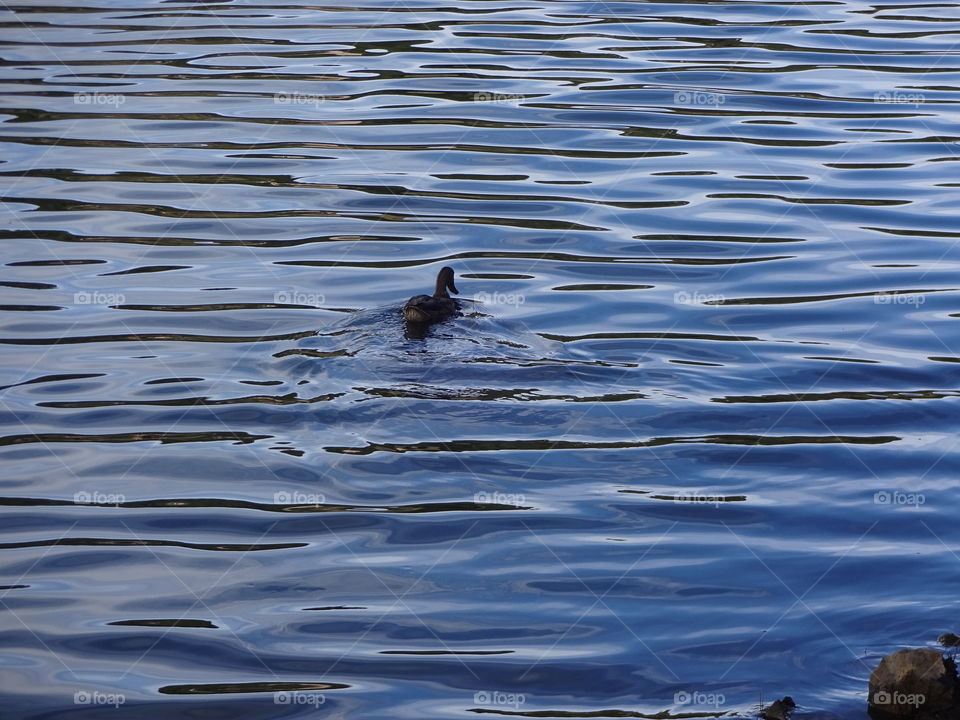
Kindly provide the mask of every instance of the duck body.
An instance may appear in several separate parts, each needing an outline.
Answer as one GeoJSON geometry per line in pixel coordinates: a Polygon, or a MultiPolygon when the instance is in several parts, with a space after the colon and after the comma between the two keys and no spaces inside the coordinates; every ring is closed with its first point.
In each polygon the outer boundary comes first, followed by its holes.
{"type": "Polygon", "coordinates": [[[412,297],[407,301],[403,308],[403,315],[406,322],[419,325],[428,325],[440,322],[458,314],[459,308],[457,301],[449,296],[448,291],[459,294],[453,282],[454,272],[450,267],[442,267],[438,274],[435,291],[432,296],[423,294],[412,297]]]}
{"type": "Polygon", "coordinates": [[[409,299],[403,309],[404,318],[408,322],[431,324],[442,321],[457,314],[458,308],[456,301],[450,298],[439,298],[427,295],[417,295],[409,299]]]}

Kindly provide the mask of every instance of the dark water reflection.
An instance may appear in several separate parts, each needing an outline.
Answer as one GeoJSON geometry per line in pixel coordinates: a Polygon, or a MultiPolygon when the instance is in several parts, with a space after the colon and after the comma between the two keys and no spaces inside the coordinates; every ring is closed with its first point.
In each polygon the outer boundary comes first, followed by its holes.
{"type": "Polygon", "coordinates": [[[956,626],[960,547],[956,529],[960,371],[956,190],[960,140],[957,2],[508,2],[335,5],[119,0],[74,6],[21,1],[0,10],[3,40],[0,177],[3,188],[2,384],[2,683],[5,717],[361,718],[548,717],[750,716],[760,701],[790,693],[802,718],[865,718],[866,678],[880,656],[903,645],[928,645],[956,626]],[[455,267],[464,313],[418,340],[405,337],[399,304],[429,289],[439,266],[455,267]]]}

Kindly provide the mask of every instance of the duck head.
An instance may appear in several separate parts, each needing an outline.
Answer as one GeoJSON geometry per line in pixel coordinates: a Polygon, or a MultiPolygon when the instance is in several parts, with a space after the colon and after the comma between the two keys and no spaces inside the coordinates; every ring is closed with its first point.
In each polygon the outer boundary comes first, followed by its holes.
{"type": "Polygon", "coordinates": [[[448,290],[455,294],[459,294],[454,284],[454,272],[452,268],[445,266],[439,270],[436,282],[434,297],[440,297],[449,298],[448,290]]]}

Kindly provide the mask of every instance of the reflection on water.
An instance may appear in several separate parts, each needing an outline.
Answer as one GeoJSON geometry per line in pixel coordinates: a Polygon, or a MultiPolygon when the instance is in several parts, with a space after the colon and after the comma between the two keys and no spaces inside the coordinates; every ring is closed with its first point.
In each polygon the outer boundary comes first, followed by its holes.
{"type": "Polygon", "coordinates": [[[488,2],[318,5],[247,0],[128,0],[72,6],[26,1],[4,7],[0,175],[4,205],[2,295],[2,581],[5,708],[12,718],[103,717],[107,709],[136,717],[438,717],[747,716],[775,696],[793,695],[800,717],[863,719],[868,674],[884,653],[956,630],[958,403],[960,380],[956,174],[960,153],[956,3],[755,2],[488,2]],[[405,338],[401,303],[431,287],[440,266],[455,268],[462,315],[405,338]]]}

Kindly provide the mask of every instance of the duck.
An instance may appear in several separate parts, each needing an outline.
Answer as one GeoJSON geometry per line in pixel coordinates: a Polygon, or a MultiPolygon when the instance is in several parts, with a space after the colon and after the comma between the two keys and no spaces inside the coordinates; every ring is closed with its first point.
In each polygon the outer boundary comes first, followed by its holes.
{"type": "Polygon", "coordinates": [[[454,284],[454,272],[452,268],[444,266],[440,269],[437,276],[435,290],[432,296],[421,294],[410,298],[403,307],[403,315],[406,322],[421,325],[428,325],[440,322],[458,314],[459,308],[456,300],[450,297],[448,290],[455,294],[460,294],[454,284]]]}

